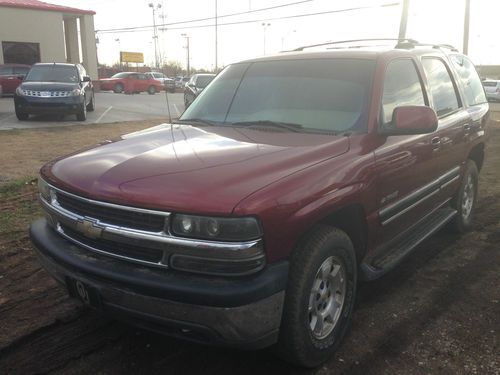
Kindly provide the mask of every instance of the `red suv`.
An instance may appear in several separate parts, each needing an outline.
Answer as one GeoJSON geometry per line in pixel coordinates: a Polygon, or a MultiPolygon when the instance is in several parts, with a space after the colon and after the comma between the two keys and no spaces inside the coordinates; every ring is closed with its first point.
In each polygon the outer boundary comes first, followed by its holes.
{"type": "Polygon", "coordinates": [[[0,66],[0,97],[6,94],[13,95],[16,89],[22,82],[22,78],[26,75],[30,69],[30,65],[14,64],[4,64],[0,66]]]}
{"type": "Polygon", "coordinates": [[[146,327],[189,340],[257,349],[276,344],[277,352],[292,363],[313,367],[328,359],[349,329],[358,281],[376,279],[392,269],[427,238],[446,225],[461,233],[471,227],[477,198],[478,175],[483,165],[489,109],[481,82],[470,59],[447,47],[421,45],[413,41],[401,41],[395,48],[379,49],[349,48],[315,52],[300,51],[236,63],[225,68],[174,124],[165,124],[61,158],[42,167],[39,181],[40,199],[47,217],[31,224],[31,237],[42,265],[74,295],[89,305],[115,316],[125,316],[146,327]]]}
{"type": "Polygon", "coordinates": [[[163,86],[162,86],[161,82],[143,73],[127,72],[122,72],[114,75],[110,78],[99,79],[100,89],[104,91],[108,90],[113,91],[116,93],[120,93],[124,92],[127,94],[146,92],[151,95],[161,91],[163,86]]]}

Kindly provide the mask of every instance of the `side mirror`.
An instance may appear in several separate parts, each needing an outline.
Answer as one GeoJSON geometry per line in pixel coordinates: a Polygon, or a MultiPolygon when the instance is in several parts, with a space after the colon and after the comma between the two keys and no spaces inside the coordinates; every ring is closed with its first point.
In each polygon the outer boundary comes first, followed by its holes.
{"type": "Polygon", "coordinates": [[[18,79],[22,81],[25,79],[25,75],[18,75],[17,78],[18,79]]]}
{"type": "Polygon", "coordinates": [[[432,108],[425,106],[402,106],[394,109],[391,123],[383,125],[379,130],[379,133],[385,135],[412,135],[432,133],[437,129],[438,123],[438,119],[436,113],[432,108]]]}
{"type": "Polygon", "coordinates": [[[83,82],[91,82],[91,80],[89,76],[83,76],[82,81],[83,82]]]}

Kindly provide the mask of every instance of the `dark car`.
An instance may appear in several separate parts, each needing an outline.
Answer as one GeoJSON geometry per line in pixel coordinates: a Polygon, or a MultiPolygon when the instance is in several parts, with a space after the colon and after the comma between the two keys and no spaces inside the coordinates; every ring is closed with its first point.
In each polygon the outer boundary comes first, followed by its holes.
{"type": "Polygon", "coordinates": [[[147,74],[134,72],[122,72],[114,75],[110,78],[99,79],[100,89],[104,91],[109,90],[119,93],[133,94],[135,93],[146,92],[151,95],[161,91],[163,87],[162,83],[158,80],[147,74]]]}
{"type": "Polygon", "coordinates": [[[79,64],[55,63],[41,63],[33,65],[21,85],[16,89],[14,97],[16,117],[20,120],[27,120],[30,114],[75,114],[79,121],[85,121],[87,116],[87,111],[93,111],[95,107],[95,101],[93,85],[83,66],[79,64]]]}
{"type": "Polygon", "coordinates": [[[0,97],[3,95],[9,95],[14,94],[15,90],[21,83],[23,77],[27,74],[30,69],[30,65],[16,64],[4,64],[0,66],[0,97]]]}
{"type": "Polygon", "coordinates": [[[184,102],[186,109],[194,100],[215,77],[215,74],[194,74],[185,86],[184,91],[184,102]]]}
{"type": "MultiPolygon", "coordinates": [[[[40,172],[40,198],[46,216],[31,224],[31,239],[43,267],[84,302],[111,315],[128,317],[132,322],[160,332],[200,342],[258,349],[274,344],[277,353],[295,364],[311,367],[328,360],[350,328],[359,280],[373,280],[392,270],[413,251],[419,263],[418,245],[445,226],[461,234],[473,226],[478,190],[478,177],[483,165],[488,134],[489,105],[475,67],[467,57],[442,45],[424,45],[411,41],[384,48],[338,48],[322,51],[299,51],[240,62],[226,66],[177,121],[134,133],[46,164],[40,172]]],[[[389,281],[378,286],[399,287],[389,281]]]]}

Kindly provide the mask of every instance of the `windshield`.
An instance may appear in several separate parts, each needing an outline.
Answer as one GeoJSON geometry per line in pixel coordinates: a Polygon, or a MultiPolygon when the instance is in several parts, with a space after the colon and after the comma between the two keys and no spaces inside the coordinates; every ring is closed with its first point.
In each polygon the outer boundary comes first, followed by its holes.
{"type": "Polygon", "coordinates": [[[249,125],[253,123],[275,122],[300,125],[301,131],[340,132],[350,130],[365,130],[368,104],[374,69],[375,61],[358,59],[303,59],[299,60],[288,60],[266,61],[231,65],[221,72],[184,113],[179,120],[187,121],[194,119],[225,125],[229,125],[239,123],[249,125]]]}
{"type": "Polygon", "coordinates": [[[196,87],[204,89],[214,78],[214,76],[198,76],[196,80],[196,87]]]}
{"type": "Polygon", "coordinates": [[[75,83],[79,83],[79,77],[78,72],[75,66],[49,65],[45,65],[43,66],[34,66],[29,72],[25,80],[25,81],[44,82],[52,82],[75,83]]]}
{"type": "Polygon", "coordinates": [[[111,78],[124,78],[128,77],[129,73],[128,73],[120,72],[122,73],[118,73],[112,76],[111,78]]]}

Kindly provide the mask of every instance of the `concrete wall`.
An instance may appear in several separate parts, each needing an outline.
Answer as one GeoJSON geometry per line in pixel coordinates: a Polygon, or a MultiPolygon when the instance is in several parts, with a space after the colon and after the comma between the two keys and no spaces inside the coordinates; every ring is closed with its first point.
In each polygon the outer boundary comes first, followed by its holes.
{"type": "MultiPolygon", "coordinates": [[[[55,12],[4,7],[0,7],[0,45],[2,41],[39,43],[41,62],[66,62],[62,13],[55,12]]],[[[0,48],[0,64],[3,63],[3,54],[0,48]]]]}

